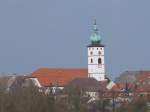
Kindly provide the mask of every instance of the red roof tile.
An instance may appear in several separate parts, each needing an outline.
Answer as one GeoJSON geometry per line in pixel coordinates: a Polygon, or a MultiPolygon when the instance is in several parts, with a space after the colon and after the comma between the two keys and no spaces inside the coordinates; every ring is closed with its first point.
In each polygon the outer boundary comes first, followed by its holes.
{"type": "Polygon", "coordinates": [[[141,81],[141,82],[146,79],[150,77],[150,71],[141,71],[141,72],[137,77],[137,81],[141,81]]]}
{"type": "Polygon", "coordinates": [[[32,73],[32,76],[38,78],[38,79],[42,86],[50,86],[51,84],[53,85],[57,84],[59,86],[63,86],[69,82],[70,81],[76,78],[81,77],[87,77],[88,75],[88,70],[83,68],[78,68],[80,69],[76,68],[75,69],[71,68],[73,69],[69,68],[41,68],[32,73]]]}

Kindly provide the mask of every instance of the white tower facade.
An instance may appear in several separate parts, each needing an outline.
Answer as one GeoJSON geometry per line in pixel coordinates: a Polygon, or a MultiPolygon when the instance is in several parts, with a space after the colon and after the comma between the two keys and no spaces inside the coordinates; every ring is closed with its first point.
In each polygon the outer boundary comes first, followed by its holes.
{"type": "Polygon", "coordinates": [[[101,44],[101,37],[98,32],[98,30],[96,25],[96,21],[95,19],[93,31],[90,39],[91,40],[91,44],[89,45],[88,46],[88,77],[92,77],[99,81],[104,81],[105,79],[105,68],[104,53],[104,45],[101,44]]]}

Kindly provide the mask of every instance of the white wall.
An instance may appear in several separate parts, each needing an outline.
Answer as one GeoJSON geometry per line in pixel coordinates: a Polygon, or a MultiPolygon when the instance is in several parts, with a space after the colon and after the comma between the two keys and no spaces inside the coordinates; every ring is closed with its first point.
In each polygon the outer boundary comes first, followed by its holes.
{"type": "Polygon", "coordinates": [[[103,81],[105,78],[105,69],[104,54],[104,47],[88,47],[88,76],[91,77],[92,77],[98,80],[99,81],[103,81]],[[101,64],[98,64],[98,59],[101,58],[101,64]],[[91,64],[91,60],[92,58],[93,62],[91,64]],[[92,51],[92,55],[91,53],[92,51]],[[100,55],[99,53],[100,51],[100,55]]]}

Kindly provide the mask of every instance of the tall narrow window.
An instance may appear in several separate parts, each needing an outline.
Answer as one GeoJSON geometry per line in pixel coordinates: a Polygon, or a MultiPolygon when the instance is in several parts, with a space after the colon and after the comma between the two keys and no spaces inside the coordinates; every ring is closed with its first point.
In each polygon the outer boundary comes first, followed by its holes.
{"type": "Polygon", "coordinates": [[[98,64],[101,64],[102,63],[101,58],[98,58],[98,64]]]}
{"type": "Polygon", "coordinates": [[[99,50],[98,52],[99,56],[101,53],[99,50]]]}
{"type": "Polygon", "coordinates": [[[93,52],[91,50],[90,54],[93,55],[93,52]]]}
{"type": "Polygon", "coordinates": [[[91,63],[93,63],[93,59],[91,59],[91,63]]]}

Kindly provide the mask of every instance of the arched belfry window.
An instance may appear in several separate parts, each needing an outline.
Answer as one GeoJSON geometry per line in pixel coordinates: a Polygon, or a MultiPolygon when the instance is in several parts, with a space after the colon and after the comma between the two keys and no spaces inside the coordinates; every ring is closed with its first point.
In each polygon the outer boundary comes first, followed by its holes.
{"type": "Polygon", "coordinates": [[[98,64],[101,64],[102,62],[101,58],[98,58],[98,64]]]}
{"type": "Polygon", "coordinates": [[[91,63],[93,63],[93,59],[91,59],[91,63]]]}

